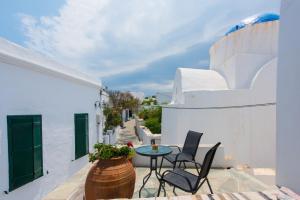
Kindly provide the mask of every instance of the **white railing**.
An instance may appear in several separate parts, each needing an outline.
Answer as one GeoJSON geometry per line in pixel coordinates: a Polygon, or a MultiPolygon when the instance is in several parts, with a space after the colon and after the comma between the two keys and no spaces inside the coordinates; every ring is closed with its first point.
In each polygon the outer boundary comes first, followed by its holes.
{"type": "Polygon", "coordinates": [[[153,134],[148,128],[144,126],[144,120],[136,117],[135,119],[137,135],[138,135],[139,139],[140,140],[144,143],[142,144],[151,144],[151,140],[154,139],[157,145],[161,143],[161,134],[153,134]]]}

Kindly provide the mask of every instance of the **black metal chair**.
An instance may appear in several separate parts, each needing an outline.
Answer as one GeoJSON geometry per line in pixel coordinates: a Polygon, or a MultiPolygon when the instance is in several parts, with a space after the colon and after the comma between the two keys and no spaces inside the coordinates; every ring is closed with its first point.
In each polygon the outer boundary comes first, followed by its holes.
{"type": "Polygon", "coordinates": [[[206,181],[210,190],[211,194],[213,194],[213,191],[210,184],[207,176],[208,176],[217,149],[221,143],[219,142],[208,151],[205,156],[202,166],[198,163],[194,161],[193,161],[197,167],[196,170],[197,168],[198,175],[195,175],[191,173],[184,170],[185,169],[176,168],[172,170],[168,170],[164,172],[161,176],[159,188],[158,193],[158,197],[160,195],[161,187],[166,185],[163,183],[167,183],[170,185],[174,187],[173,191],[175,194],[175,188],[177,188],[190,193],[195,194],[206,181]],[[199,172],[199,167],[201,167],[201,169],[199,172]]]}
{"type": "Polygon", "coordinates": [[[175,154],[170,154],[162,158],[160,166],[159,173],[161,172],[162,165],[164,160],[166,160],[173,164],[173,170],[176,166],[178,162],[180,168],[182,162],[185,168],[186,168],[185,162],[191,162],[195,161],[195,157],[197,152],[201,137],[202,137],[203,133],[201,133],[193,131],[189,131],[187,134],[184,145],[182,149],[182,150],[177,146],[171,146],[169,147],[174,147],[178,149],[179,153],[175,154]]]}

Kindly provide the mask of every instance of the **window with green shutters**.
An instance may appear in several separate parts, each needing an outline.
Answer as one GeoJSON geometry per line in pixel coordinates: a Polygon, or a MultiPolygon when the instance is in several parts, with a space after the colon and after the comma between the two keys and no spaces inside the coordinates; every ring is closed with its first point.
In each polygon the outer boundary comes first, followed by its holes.
{"type": "Polygon", "coordinates": [[[41,115],[20,115],[16,116],[7,116],[8,138],[9,167],[9,192],[17,188],[42,176],[43,176],[43,169],[42,146],[42,119],[41,115]]]}
{"type": "Polygon", "coordinates": [[[89,137],[88,139],[89,132],[88,119],[88,115],[87,113],[84,113],[80,114],[75,114],[74,118],[75,124],[75,159],[77,159],[86,155],[87,153],[88,155],[89,143],[89,137]]]}

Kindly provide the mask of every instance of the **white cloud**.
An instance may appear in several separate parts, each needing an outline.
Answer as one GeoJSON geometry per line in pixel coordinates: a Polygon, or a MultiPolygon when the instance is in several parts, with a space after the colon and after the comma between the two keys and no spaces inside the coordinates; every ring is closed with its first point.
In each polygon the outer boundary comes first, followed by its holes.
{"type": "MultiPolygon", "coordinates": [[[[175,0],[154,1],[138,0],[131,0],[127,1],[119,0],[67,0],[65,4],[59,11],[58,16],[45,16],[37,18],[24,14],[20,15],[27,38],[26,45],[31,48],[56,58],[71,65],[78,65],[87,70],[94,72],[101,76],[133,70],[144,66],[148,63],[156,59],[182,51],[187,47],[195,42],[195,35],[190,35],[190,37],[176,38],[172,44],[168,44],[162,45],[164,38],[168,38],[173,31],[180,28],[191,21],[198,18],[205,10],[205,6],[213,3],[206,3],[206,1],[190,0],[188,4],[186,2],[175,0]]],[[[197,37],[198,41],[202,37],[197,37]]]]}
{"type": "Polygon", "coordinates": [[[125,86],[123,86],[123,89],[130,88],[132,88],[136,90],[143,91],[161,91],[171,91],[173,87],[173,81],[164,81],[160,83],[154,82],[149,82],[134,84],[129,84],[125,86]]]}
{"type": "MultiPolygon", "coordinates": [[[[230,0],[226,1],[220,0],[211,1],[203,0],[126,0],[67,0],[56,16],[44,16],[36,18],[26,14],[20,14],[26,39],[25,46],[48,55],[71,67],[75,67],[100,77],[110,76],[115,74],[133,71],[144,67],[148,64],[163,57],[180,53],[196,43],[208,41],[224,32],[225,28],[238,20],[270,8],[275,10],[280,0],[273,1],[276,3],[265,2],[258,0],[240,1],[230,0]]],[[[145,83],[141,88],[156,87],[149,83],[145,83]]]]}

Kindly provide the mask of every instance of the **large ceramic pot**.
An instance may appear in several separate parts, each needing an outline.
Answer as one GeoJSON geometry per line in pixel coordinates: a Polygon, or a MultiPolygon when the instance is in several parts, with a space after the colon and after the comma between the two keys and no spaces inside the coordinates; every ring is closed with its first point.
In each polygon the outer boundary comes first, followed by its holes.
{"type": "Polygon", "coordinates": [[[126,157],[119,157],[106,160],[100,160],[95,163],[91,168],[87,176],[85,187],[85,194],[86,200],[106,199],[121,198],[132,198],[134,191],[135,181],[136,177],[134,169],[132,165],[126,157]]]}

